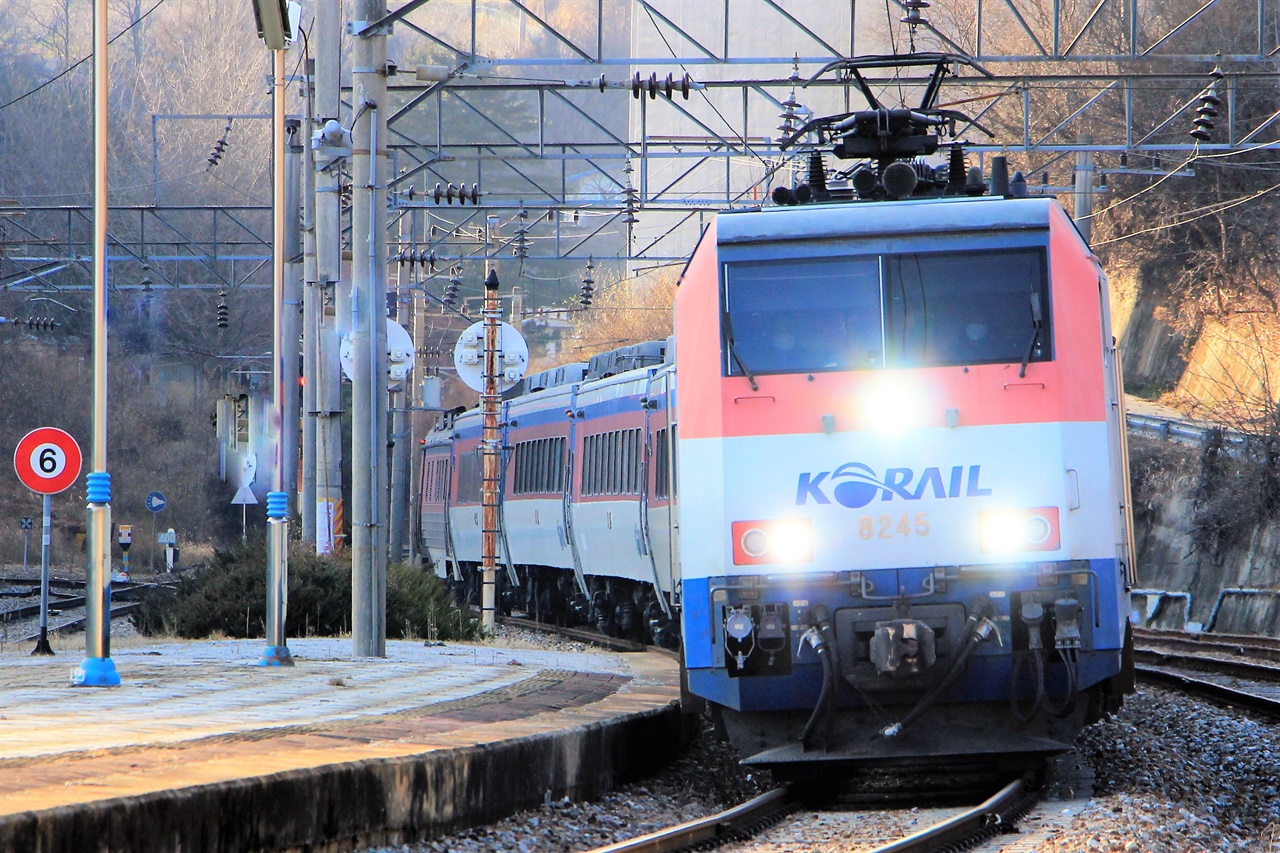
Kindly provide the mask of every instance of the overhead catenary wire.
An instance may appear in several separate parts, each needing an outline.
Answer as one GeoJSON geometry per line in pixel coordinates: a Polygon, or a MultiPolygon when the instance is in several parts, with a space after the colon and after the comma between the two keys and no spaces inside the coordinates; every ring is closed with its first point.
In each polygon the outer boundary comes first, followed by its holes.
{"type": "MultiPolygon", "coordinates": [[[[1173,222],[1154,226],[1094,243],[1095,248],[1123,241],[1134,237],[1182,226],[1263,197],[1280,188],[1279,183],[1239,198],[1215,203],[1184,211],[1183,215],[1196,214],[1173,222]]],[[[1198,142],[1190,157],[1152,184],[1100,210],[1079,218],[1094,218],[1132,201],[1149,192],[1193,163],[1234,157],[1260,150],[1271,148],[1276,143],[1263,143],[1236,151],[1201,153],[1198,142]]],[[[1210,163],[1206,165],[1225,166],[1235,165],[1246,166],[1250,164],[1210,163]]]]}
{"type": "MultiPolygon", "coordinates": [[[[70,65],[61,72],[30,90],[0,105],[1,110],[13,105],[35,94],[74,71],[79,66],[92,59],[93,54],[89,53],[70,65]]],[[[159,0],[153,6],[115,35],[108,39],[107,44],[111,44],[134,28],[167,1],[159,0]]]]}
{"type": "MultiPolygon", "coordinates": [[[[678,58],[678,54],[672,46],[663,28],[659,26],[654,18],[653,10],[646,3],[645,10],[652,25],[673,57],[678,58]]],[[[720,111],[706,93],[705,89],[699,89],[702,97],[708,106],[722,122],[724,126],[732,131],[734,126],[720,111]]],[[[755,151],[745,136],[739,137],[745,151],[758,159],[767,166],[767,160],[755,151]]],[[[687,68],[684,64],[680,63],[681,72],[689,73],[687,68]]]]}
{"type": "Polygon", "coordinates": [[[1280,188],[1280,184],[1276,184],[1245,197],[1197,209],[1200,213],[1188,218],[1143,229],[1093,244],[1095,246],[1101,246],[1123,241],[1138,236],[1185,225],[1252,201],[1269,194],[1280,188]]]}

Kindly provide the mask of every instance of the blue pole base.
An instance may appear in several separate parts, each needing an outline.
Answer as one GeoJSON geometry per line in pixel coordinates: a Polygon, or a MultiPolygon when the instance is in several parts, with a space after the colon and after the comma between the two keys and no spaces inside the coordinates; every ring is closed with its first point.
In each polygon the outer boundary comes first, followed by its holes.
{"type": "Polygon", "coordinates": [[[111,657],[97,658],[87,656],[71,674],[71,686],[115,687],[122,683],[111,657]]]}
{"type": "Polygon", "coordinates": [[[262,659],[257,664],[258,666],[271,667],[269,666],[286,667],[293,667],[295,663],[290,651],[287,646],[269,646],[264,650],[262,659]]]}

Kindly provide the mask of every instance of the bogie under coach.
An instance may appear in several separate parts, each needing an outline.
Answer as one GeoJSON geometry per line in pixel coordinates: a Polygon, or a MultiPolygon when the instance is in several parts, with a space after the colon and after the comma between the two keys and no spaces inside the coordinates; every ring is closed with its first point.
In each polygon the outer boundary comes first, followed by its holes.
{"type": "MultiPolygon", "coordinates": [[[[836,157],[868,161],[846,172],[829,172],[819,151],[812,152],[808,183],[774,192],[775,206],[718,215],[707,228],[678,283],[674,342],[624,350],[526,380],[526,392],[503,404],[502,550],[510,605],[667,644],[680,643],[688,693],[705,701],[746,762],[797,776],[859,764],[992,756],[1023,759],[1067,750],[1082,726],[1117,708],[1133,684],[1128,593],[1132,556],[1122,389],[1103,271],[1071,219],[1052,198],[1030,198],[996,169],[989,187],[956,145],[942,168],[915,159],[936,150],[937,111],[927,102],[915,111],[872,109],[819,120],[801,132],[835,144],[836,157]],[[883,128],[897,129],[899,148],[884,148],[883,128]]],[[[473,412],[448,418],[426,443],[421,531],[439,570],[474,579],[479,558],[479,417],[473,412]]],[[[957,57],[932,56],[938,77],[957,57]]]]}

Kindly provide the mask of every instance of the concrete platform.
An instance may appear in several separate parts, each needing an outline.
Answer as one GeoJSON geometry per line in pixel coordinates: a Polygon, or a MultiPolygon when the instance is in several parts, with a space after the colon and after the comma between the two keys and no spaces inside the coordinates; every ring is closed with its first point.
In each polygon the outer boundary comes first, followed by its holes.
{"type": "Polygon", "coordinates": [[[428,647],[419,642],[388,642],[388,658],[351,660],[349,640],[291,640],[294,669],[258,668],[263,641],[211,641],[111,649],[123,683],[117,688],[70,687],[70,672],[81,656],[67,651],[54,658],[32,658],[24,651],[0,652],[0,850],[39,853],[106,851],[341,851],[433,837],[564,796],[588,799],[657,768],[674,757],[684,733],[678,709],[679,679],[677,660],[664,654],[579,653],[465,644],[428,647]]]}

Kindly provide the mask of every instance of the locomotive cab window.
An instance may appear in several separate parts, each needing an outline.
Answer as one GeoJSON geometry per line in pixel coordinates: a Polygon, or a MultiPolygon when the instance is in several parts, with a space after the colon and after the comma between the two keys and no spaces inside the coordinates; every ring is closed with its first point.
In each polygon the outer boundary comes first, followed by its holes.
{"type": "Polygon", "coordinates": [[[811,259],[729,265],[726,271],[726,311],[724,335],[732,372],[775,373],[861,369],[881,366],[883,354],[880,276],[876,257],[811,259]]]}
{"type": "Polygon", "coordinates": [[[898,255],[884,258],[887,363],[903,367],[997,363],[1046,360],[1049,356],[1048,299],[1043,253],[1038,250],[898,255]]]}
{"type": "Polygon", "coordinates": [[[1014,250],[872,255],[729,263],[724,266],[724,310],[722,321],[724,368],[729,375],[823,372],[882,368],[984,364],[1047,360],[1052,357],[1045,253],[1040,247],[1014,250]]]}

